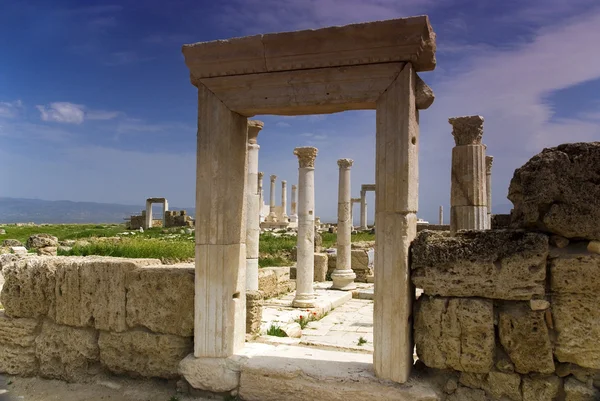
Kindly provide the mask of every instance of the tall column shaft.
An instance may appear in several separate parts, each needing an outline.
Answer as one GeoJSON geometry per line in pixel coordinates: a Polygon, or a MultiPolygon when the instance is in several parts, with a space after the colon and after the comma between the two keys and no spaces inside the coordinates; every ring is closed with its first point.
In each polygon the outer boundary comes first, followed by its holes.
{"type": "Polygon", "coordinates": [[[353,226],[352,218],[351,179],[351,175],[350,170],[353,163],[352,159],[338,159],[339,173],[338,198],[337,246],[337,257],[336,268],[331,275],[333,282],[332,288],[340,290],[352,290],[356,288],[354,281],[356,276],[351,267],[351,234],[353,226]]]}
{"type": "Polygon", "coordinates": [[[314,236],[315,224],[314,201],[314,163],[318,150],[313,147],[301,147],[294,150],[299,159],[298,196],[298,219],[296,293],[293,303],[294,307],[306,308],[315,306],[316,296],[313,288],[314,270],[314,236]]]}
{"type": "Polygon", "coordinates": [[[258,291],[258,269],[260,226],[260,197],[258,188],[259,184],[258,173],[259,151],[260,147],[257,143],[257,136],[263,125],[262,121],[252,120],[248,122],[248,141],[247,148],[248,152],[247,157],[248,162],[247,172],[246,197],[246,290],[251,291],[258,291]]]}
{"type": "Polygon", "coordinates": [[[263,216],[264,218],[263,211],[264,200],[263,183],[263,179],[264,173],[262,172],[258,172],[258,179],[257,186],[258,184],[259,204],[259,220],[263,221],[262,220],[263,216]]]}
{"type": "Polygon", "coordinates": [[[366,191],[361,191],[360,214],[360,228],[364,230],[368,229],[367,222],[367,210],[366,195],[366,191]]]}
{"type": "Polygon", "coordinates": [[[195,227],[196,232],[194,340],[194,355],[199,358],[210,357],[228,357],[244,347],[246,326],[246,276],[246,220],[247,118],[229,110],[210,90],[198,82],[198,116],[195,227]]]}
{"type": "Polygon", "coordinates": [[[487,194],[486,198],[487,200],[486,204],[487,208],[487,215],[488,219],[487,224],[487,228],[491,230],[492,210],[492,198],[491,177],[491,173],[493,161],[493,156],[486,156],[485,163],[486,161],[486,190],[487,194]]]}
{"type": "Polygon", "coordinates": [[[296,185],[292,185],[291,192],[291,211],[290,220],[293,222],[297,222],[297,187],[296,185]]]}
{"type": "Polygon", "coordinates": [[[443,206],[439,206],[439,225],[443,225],[444,224],[443,213],[443,206]]]}
{"type": "Polygon", "coordinates": [[[414,297],[414,289],[410,281],[409,254],[409,247],[416,234],[416,228],[418,205],[418,170],[419,120],[415,97],[416,74],[411,64],[406,63],[396,79],[377,101],[376,106],[376,186],[375,209],[377,226],[376,230],[374,324],[374,350],[373,357],[375,373],[381,378],[401,383],[408,381],[413,363],[412,320],[412,304],[414,297]]]}
{"type": "Polygon", "coordinates": [[[288,217],[287,212],[287,183],[286,179],[281,181],[282,187],[281,199],[282,215],[282,220],[287,221],[288,217]]]}
{"type": "Polygon", "coordinates": [[[148,201],[146,201],[146,216],[145,229],[152,228],[153,222],[152,207],[152,203],[148,201]]]}
{"type": "Polygon", "coordinates": [[[167,200],[165,199],[162,210],[162,224],[163,228],[166,227],[166,213],[169,209],[167,200]]]}
{"type": "Polygon", "coordinates": [[[270,192],[269,215],[267,216],[267,220],[271,222],[277,222],[277,217],[275,211],[275,184],[277,176],[275,175],[271,175],[270,178],[270,192]]]}

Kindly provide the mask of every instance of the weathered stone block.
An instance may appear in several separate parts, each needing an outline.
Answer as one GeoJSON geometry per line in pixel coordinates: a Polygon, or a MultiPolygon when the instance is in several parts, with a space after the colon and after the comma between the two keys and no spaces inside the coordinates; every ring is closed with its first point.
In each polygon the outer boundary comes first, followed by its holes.
{"type": "Polygon", "coordinates": [[[593,294],[600,294],[600,255],[593,254],[569,253],[564,253],[557,257],[550,259],[551,288],[554,293],[593,294]]]}
{"type": "Polygon", "coordinates": [[[557,234],[569,238],[600,239],[600,184],[598,186],[600,158],[600,142],[570,143],[543,150],[515,172],[510,184],[508,197],[514,205],[512,216],[512,223],[523,228],[534,228],[557,234]]]}
{"type": "Polygon", "coordinates": [[[47,315],[52,316],[54,312],[54,297],[56,258],[51,258],[32,256],[22,259],[14,260],[10,263],[5,264],[2,271],[5,280],[0,297],[0,301],[4,307],[7,315],[13,317],[22,317],[35,318],[47,315]]]}
{"type": "Polygon", "coordinates": [[[565,401],[596,401],[600,399],[600,392],[599,390],[585,384],[584,384],[573,378],[567,378],[564,383],[565,401]]]}
{"type": "Polygon", "coordinates": [[[600,295],[578,294],[555,294],[552,298],[552,314],[556,336],[554,353],[557,359],[562,362],[571,362],[584,367],[595,369],[600,369],[600,321],[600,295]]]}
{"type": "Polygon", "coordinates": [[[446,399],[446,401],[489,401],[489,398],[486,396],[485,391],[478,389],[472,389],[467,387],[459,386],[456,391],[456,392],[450,395],[446,399]]]}
{"type": "Polygon", "coordinates": [[[412,245],[412,280],[415,286],[423,289],[425,294],[434,295],[464,297],[480,297],[510,300],[527,300],[535,296],[541,296],[545,294],[546,260],[548,253],[548,237],[542,234],[515,230],[491,230],[487,231],[462,231],[452,237],[447,233],[428,231],[421,232],[412,245]]]}
{"type": "Polygon", "coordinates": [[[461,373],[459,381],[462,385],[475,389],[480,389],[484,391],[495,399],[499,399],[502,397],[507,397],[514,401],[522,401],[522,396],[520,387],[521,383],[521,375],[514,373],[507,373],[492,371],[487,374],[466,373],[466,372],[461,373]]]}
{"type": "Polygon", "coordinates": [[[269,268],[259,268],[259,290],[263,292],[265,299],[274,297],[295,290],[295,281],[291,280],[290,267],[271,267],[269,268]]]}
{"type": "Polygon", "coordinates": [[[42,377],[71,381],[80,381],[92,374],[97,373],[98,349],[98,331],[90,328],[76,328],[55,324],[47,319],[43,324],[41,332],[35,340],[35,353],[40,363],[40,373],[42,377]]]}
{"type": "Polygon", "coordinates": [[[35,339],[39,332],[40,324],[38,320],[22,318],[9,318],[4,312],[0,310],[0,373],[5,373],[24,376],[36,375],[38,368],[38,364],[35,355],[35,339]]]}
{"type": "Polygon", "coordinates": [[[554,372],[554,365],[550,338],[543,311],[532,311],[528,304],[523,302],[503,305],[499,312],[499,335],[500,341],[515,366],[515,370],[519,373],[539,372],[548,374],[554,372]]]}
{"type": "Polygon", "coordinates": [[[373,271],[369,264],[368,249],[352,249],[351,254],[351,266],[353,271],[356,275],[355,282],[367,282],[367,276],[373,275],[373,271]]]}
{"type": "Polygon", "coordinates": [[[250,291],[246,290],[246,333],[255,333],[259,330],[262,318],[262,313],[264,301],[264,294],[260,291],[250,291]]]}
{"type": "Polygon", "coordinates": [[[493,303],[489,300],[477,299],[444,298],[421,296],[416,303],[415,310],[414,337],[419,358],[429,367],[441,369],[452,369],[466,372],[481,373],[489,372],[493,364],[495,347],[493,303]]]}
{"type": "Polygon", "coordinates": [[[127,297],[126,311],[127,315],[126,320],[129,327],[143,326],[154,332],[168,334],[173,334],[181,336],[192,336],[194,327],[194,267],[192,263],[173,266],[151,266],[139,268],[127,273],[126,285],[127,297]]]}
{"type": "Polygon", "coordinates": [[[561,382],[560,378],[556,376],[538,377],[531,377],[523,376],[522,389],[523,401],[554,401],[558,395],[561,382]]]}
{"type": "Polygon", "coordinates": [[[100,350],[100,361],[113,373],[147,377],[174,378],[178,377],[178,364],[187,355],[193,351],[193,337],[183,337],[167,334],[156,334],[138,330],[134,330],[121,333],[101,332],[98,343],[100,350]]]}
{"type": "Polygon", "coordinates": [[[29,249],[36,249],[48,247],[56,247],[59,245],[58,238],[49,234],[44,233],[40,234],[35,234],[29,237],[26,243],[26,247],[29,249]]]}
{"type": "Polygon", "coordinates": [[[327,254],[321,253],[314,253],[314,282],[322,282],[326,281],[326,277],[328,268],[328,258],[327,254]]]}

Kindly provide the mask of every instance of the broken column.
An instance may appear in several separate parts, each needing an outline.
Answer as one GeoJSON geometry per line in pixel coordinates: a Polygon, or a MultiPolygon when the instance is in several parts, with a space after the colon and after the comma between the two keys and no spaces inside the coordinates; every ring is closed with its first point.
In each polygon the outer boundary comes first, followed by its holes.
{"type": "Polygon", "coordinates": [[[350,170],[353,163],[352,159],[340,159],[337,161],[339,168],[338,207],[337,240],[337,259],[336,268],[331,275],[333,282],[332,289],[345,290],[352,290],[356,288],[354,281],[356,275],[353,271],[351,265],[351,246],[352,218],[351,207],[352,209],[351,190],[351,179],[350,170]]]}
{"type": "Polygon", "coordinates": [[[271,175],[270,178],[270,210],[269,214],[266,219],[269,222],[278,222],[277,217],[275,211],[275,183],[277,176],[275,175],[271,175]]]}
{"type": "Polygon", "coordinates": [[[462,117],[450,118],[449,122],[453,128],[452,132],[456,145],[452,150],[451,189],[451,211],[450,228],[453,233],[462,229],[483,230],[487,228],[487,202],[485,168],[485,157],[486,149],[482,142],[484,117],[475,115],[462,117]]]}
{"type": "Polygon", "coordinates": [[[298,219],[297,254],[296,294],[292,304],[294,307],[307,308],[314,307],[316,299],[315,293],[313,288],[314,266],[314,229],[315,225],[314,204],[314,164],[318,151],[316,147],[299,147],[294,149],[294,154],[298,157],[299,161],[298,196],[298,219]]]}
{"type": "Polygon", "coordinates": [[[165,198],[163,202],[162,215],[162,227],[165,228],[166,226],[166,213],[169,209],[168,204],[168,202],[165,198]]]}
{"type": "Polygon", "coordinates": [[[258,172],[258,181],[257,186],[258,184],[259,202],[259,221],[263,221],[264,217],[263,212],[264,199],[263,182],[264,172],[258,172]]]}
{"type": "Polygon", "coordinates": [[[486,194],[487,218],[488,216],[487,224],[487,228],[491,230],[492,208],[492,201],[491,176],[491,172],[493,161],[493,156],[486,156],[485,163],[486,161],[486,194]]]}
{"type": "Polygon", "coordinates": [[[297,186],[293,184],[292,187],[291,191],[291,195],[292,199],[291,200],[291,210],[290,221],[293,222],[297,222],[298,217],[297,214],[297,186]]]}
{"type": "Polygon", "coordinates": [[[282,211],[281,218],[281,222],[285,222],[289,221],[289,217],[286,212],[287,210],[287,182],[286,180],[282,180],[281,185],[282,183],[281,204],[282,211]]]}
{"type": "Polygon", "coordinates": [[[361,192],[360,201],[360,227],[363,231],[364,230],[368,229],[367,222],[367,208],[366,195],[366,191],[362,190],[361,192]]]}
{"type": "Polygon", "coordinates": [[[248,132],[247,147],[248,151],[247,162],[248,166],[247,173],[246,196],[246,291],[258,291],[258,269],[260,225],[260,209],[258,183],[258,155],[260,147],[257,143],[257,137],[264,124],[260,121],[256,120],[248,120],[248,132]]]}

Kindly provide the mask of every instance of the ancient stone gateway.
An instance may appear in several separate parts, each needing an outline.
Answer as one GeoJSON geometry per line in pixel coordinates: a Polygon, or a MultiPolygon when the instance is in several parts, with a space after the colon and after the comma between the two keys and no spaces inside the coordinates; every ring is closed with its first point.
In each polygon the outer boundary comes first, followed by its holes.
{"type": "Polygon", "coordinates": [[[416,233],[418,194],[419,109],[427,108],[433,100],[432,92],[415,73],[435,69],[435,37],[427,16],[406,18],[305,31],[260,35],[182,46],[186,64],[190,70],[191,81],[198,89],[198,119],[196,225],[196,259],[194,343],[194,355],[202,363],[218,365],[244,347],[245,333],[246,240],[245,219],[247,139],[247,118],[259,114],[290,115],[320,114],[365,109],[376,109],[376,185],[377,241],[374,326],[374,369],[379,377],[399,382],[407,382],[413,362],[411,315],[414,293],[409,280],[408,248],[416,233]]]}
{"type": "Polygon", "coordinates": [[[364,184],[361,186],[360,199],[361,199],[360,204],[360,228],[364,230],[368,229],[367,222],[367,211],[366,192],[370,191],[375,192],[376,190],[376,184],[364,184]]]}
{"type": "Polygon", "coordinates": [[[145,229],[152,228],[153,223],[152,208],[153,203],[159,203],[163,205],[162,216],[163,223],[162,224],[163,227],[166,227],[165,216],[165,212],[169,210],[168,205],[166,198],[148,198],[146,201],[146,213],[145,215],[146,219],[145,224],[145,229]]]}

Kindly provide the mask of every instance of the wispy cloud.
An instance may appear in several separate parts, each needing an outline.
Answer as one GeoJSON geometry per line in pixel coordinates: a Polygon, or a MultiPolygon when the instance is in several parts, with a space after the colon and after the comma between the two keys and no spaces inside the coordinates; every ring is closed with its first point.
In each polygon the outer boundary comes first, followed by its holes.
{"type": "Polygon", "coordinates": [[[90,120],[111,120],[125,114],[117,111],[92,110],[90,110],[85,113],[85,119],[90,120]]]}
{"type": "Polygon", "coordinates": [[[85,105],[70,103],[71,102],[54,102],[47,105],[37,105],[36,107],[40,113],[40,117],[43,121],[73,124],[80,124],[87,120],[110,120],[122,115],[122,113],[115,111],[89,110],[85,105]]]}
{"type": "Polygon", "coordinates": [[[16,118],[23,108],[23,104],[21,100],[17,100],[12,102],[0,102],[0,118],[16,118]]]}

